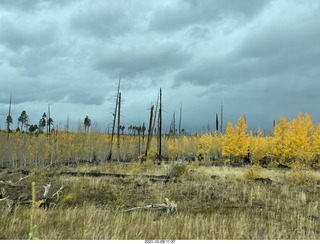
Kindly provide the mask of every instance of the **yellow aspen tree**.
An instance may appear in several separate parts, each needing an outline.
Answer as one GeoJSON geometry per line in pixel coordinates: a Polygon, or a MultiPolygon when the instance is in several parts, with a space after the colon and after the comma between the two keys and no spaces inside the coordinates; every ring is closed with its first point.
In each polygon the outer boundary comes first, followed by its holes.
{"type": "Polygon", "coordinates": [[[301,113],[299,113],[296,119],[292,121],[292,130],[290,140],[291,138],[291,154],[287,156],[294,160],[297,159],[300,163],[309,161],[312,158],[310,157],[311,151],[311,142],[313,130],[313,125],[311,120],[311,116],[307,113],[304,118],[301,113]]]}
{"type": "Polygon", "coordinates": [[[245,121],[244,115],[241,115],[241,116],[238,121],[238,125],[235,126],[236,138],[236,156],[240,156],[243,157],[247,155],[248,153],[249,145],[249,141],[247,133],[247,125],[245,121]]]}
{"type": "Polygon", "coordinates": [[[259,126],[256,137],[254,136],[252,131],[250,131],[249,138],[249,143],[250,149],[251,159],[253,163],[258,163],[267,153],[266,143],[266,139],[263,137],[263,133],[260,127],[259,126]]]}
{"type": "Polygon", "coordinates": [[[274,128],[272,142],[273,147],[272,148],[272,157],[275,158],[275,159],[278,164],[282,164],[285,165],[285,159],[286,141],[286,136],[288,129],[287,130],[288,125],[287,124],[287,120],[285,117],[281,117],[280,119],[280,123],[275,126],[274,128]]]}
{"type": "Polygon", "coordinates": [[[226,132],[224,136],[224,139],[222,143],[222,155],[230,158],[229,159],[229,160],[233,158],[235,156],[236,146],[236,142],[235,131],[232,124],[230,120],[229,120],[227,124],[226,132]]]}
{"type": "Polygon", "coordinates": [[[169,138],[168,141],[168,155],[171,159],[176,160],[178,157],[178,142],[177,138],[173,137],[175,138],[169,138]]]}
{"type": "Polygon", "coordinates": [[[182,138],[182,142],[183,148],[182,150],[183,154],[187,156],[191,151],[190,144],[191,146],[188,136],[183,135],[182,138]]]}
{"type": "Polygon", "coordinates": [[[312,156],[313,166],[316,166],[314,167],[319,168],[320,166],[320,123],[318,123],[315,128],[315,130],[312,136],[312,152],[313,152],[312,156]]]}
{"type": "Polygon", "coordinates": [[[213,140],[211,133],[207,133],[203,135],[202,134],[199,140],[198,149],[198,154],[199,154],[203,155],[204,159],[205,162],[209,162],[211,158],[211,154],[213,153],[213,140]]]}

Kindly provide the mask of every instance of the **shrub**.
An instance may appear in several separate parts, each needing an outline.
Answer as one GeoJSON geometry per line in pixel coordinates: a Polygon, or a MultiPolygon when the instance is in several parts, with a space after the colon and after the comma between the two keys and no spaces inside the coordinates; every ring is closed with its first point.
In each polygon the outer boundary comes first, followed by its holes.
{"type": "Polygon", "coordinates": [[[289,183],[293,184],[294,185],[306,185],[311,186],[315,184],[315,178],[313,172],[307,170],[305,165],[301,164],[297,164],[290,170],[289,177],[289,183]]]}
{"type": "Polygon", "coordinates": [[[131,206],[133,202],[133,190],[128,188],[120,189],[116,187],[109,189],[106,191],[106,195],[108,200],[107,203],[110,204],[112,209],[123,209],[127,208],[131,206]]]}
{"type": "Polygon", "coordinates": [[[245,179],[250,180],[255,180],[257,178],[262,178],[263,176],[261,171],[262,167],[259,165],[256,164],[252,166],[246,171],[245,170],[244,177],[245,179]]]}
{"type": "Polygon", "coordinates": [[[68,205],[72,205],[76,203],[77,201],[76,196],[75,198],[74,194],[70,193],[68,194],[63,198],[63,202],[67,204],[68,205]]]}
{"type": "Polygon", "coordinates": [[[184,164],[177,164],[172,170],[170,174],[170,177],[177,178],[178,178],[184,175],[188,175],[188,167],[184,164]]]}

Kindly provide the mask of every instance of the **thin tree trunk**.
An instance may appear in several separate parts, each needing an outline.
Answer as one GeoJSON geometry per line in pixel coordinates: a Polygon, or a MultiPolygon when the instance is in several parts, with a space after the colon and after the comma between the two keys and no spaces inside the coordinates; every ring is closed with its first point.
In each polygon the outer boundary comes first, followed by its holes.
{"type": "Polygon", "coordinates": [[[149,125],[148,136],[146,149],[145,156],[146,158],[150,147],[152,136],[152,121],[154,106],[152,105],[150,113],[150,118],[149,125]]]}
{"type": "Polygon", "coordinates": [[[220,130],[221,135],[223,132],[223,105],[221,102],[221,114],[220,123],[221,121],[220,130]]]}
{"type": "Polygon", "coordinates": [[[120,85],[121,77],[120,75],[118,86],[116,101],[115,111],[114,114],[113,126],[112,130],[111,141],[110,150],[107,160],[110,161],[112,157],[112,153],[113,141],[114,131],[115,127],[116,117],[118,102],[119,95],[120,85]]]}
{"type": "Polygon", "coordinates": [[[158,96],[155,110],[153,123],[152,128],[152,132],[151,132],[153,135],[156,120],[157,116],[158,108],[159,100],[159,96],[158,96]]]}
{"type": "Polygon", "coordinates": [[[175,138],[175,113],[174,111],[173,118],[173,135],[175,138]]]}
{"type": "Polygon", "coordinates": [[[145,130],[145,122],[143,122],[143,126],[142,129],[143,127],[142,134],[142,142],[144,143],[145,132],[144,134],[145,130]]]}
{"type": "Polygon", "coordinates": [[[51,120],[50,119],[50,106],[48,103],[48,115],[47,128],[48,128],[47,133],[48,138],[50,135],[51,130],[50,125],[51,120]]]}
{"type": "Polygon", "coordinates": [[[10,92],[10,97],[9,112],[7,126],[7,142],[9,139],[10,125],[11,112],[11,108],[12,96],[10,92]]]}
{"type": "Polygon", "coordinates": [[[216,112],[216,129],[217,133],[219,131],[218,128],[218,124],[219,126],[218,121],[218,114],[216,112]]]}
{"type": "Polygon", "coordinates": [[[160,106],[159,110],[158,125],[158,157],[161,161],[162,154],[161,141],[162,137],[161,139],[162,123],[162,91],[160,87],[160,106]]]}
{"type": "Polygon", "coordinates": [[[182,103],[181,101],[180,112],[179,125],[179,136],[181,133],[181,127],[182,113],[182,103]]]}
{"type": "Polygon", "coordinates": [[[118,131],[117,140],[118,156],[118,161],[120,164],[120,116],[121,100],[121,91],[119,94],[118,110],[118,131]]]}

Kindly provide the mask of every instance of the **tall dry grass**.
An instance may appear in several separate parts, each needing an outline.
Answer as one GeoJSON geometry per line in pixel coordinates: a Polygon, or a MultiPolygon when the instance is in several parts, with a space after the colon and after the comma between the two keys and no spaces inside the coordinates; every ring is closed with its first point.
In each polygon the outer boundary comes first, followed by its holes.
{"type": "MultiPolygon", "coordinates": [[[[173,181],[168,182],[160,181],[153,182],[147,179],[134,177],[118,178],[105,177],[101,178],[58,176],[51,177],[47,176],[40,178],[39,174],[24,180],[25,185],[37,178],[37,193],[38,197],[43,190],[41,186],[50,181],[56,190],[63,184],[65,188],[56,207],[47,209],[36,209],[34,219],[36,226],[36,236],[40,239],[114,239],[118,240],[139,239],[198,239],[202,240],[223,239],[235,240],[240,239],[320,239],[320,221],[315,219],[319,217],[319,196],[320,190],[318,186],[289,185],[288,171],[284,173],[280,170],[262,169],[262,173],[273,180],[273,184],[267,185],[244,179],[247,168],[215,167],[207,167],[201,166],[173,181]],[[163,202],[165,196],[178,203],[178,213],[172,215],[164,213],[141,211],[122,213],[114,211],[131,207],[163,202]],[[212,174],[218,177],[212,179],[212,174]]],[[[0,239],[28,239],[31,211],[29,206],[18,205],[12,213],[8,209],[5,204],[0,204],[0,239]]],[[[170,165],[154,167],[154,173],[167,171],[170,165]]],[[[107,165],[102,165],[94,170],[106,170],[107,165]]],[[[128,166],[128,173],[133,166],[125,165],[118,169],[123,170],[128,166]]],[[[314,176],[319,180],[320,175],[317,171],[314,176]]],[[[109,169],[116,171],[114,165],[109,169]]]]}

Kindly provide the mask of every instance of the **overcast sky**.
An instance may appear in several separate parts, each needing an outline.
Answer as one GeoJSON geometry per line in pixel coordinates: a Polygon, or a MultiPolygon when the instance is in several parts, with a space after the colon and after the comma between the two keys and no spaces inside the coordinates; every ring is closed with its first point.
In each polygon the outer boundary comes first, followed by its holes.
{"type": "Polygon", "coordinates": [[[296,0],[273,1],[269,0],[139,0],[134,1],[124,0],[111,1],[101,0],[0,0],[0,125],[3,130],[8,112],[9,97],[12,92],[12,106],[13,128],[17,127],[17,120],[23,109],[28,113],[31,124],[37,124],[50,103],[54,125],[65,125],[68,116],[75,130],[79,121],[83,122],[86,115],[98,123],[102,131],[112,124],[112,115],[118,79],[121,74],[122,110],[121,124],[127,126],[148,123],[150,106],[156,102],[160,86],[163,92],[163,117],[164,127],[169,128],[174,111],[178,121],[179,107],[182,101],[182,127],[189,131],[200,131],[210,123],[212,130],[215,123],[215,114],[220,112],[220,107],[223,102],[224,128],[229,120],[234,124],[241,114],[245,115],[250,130],[256,131],[259,125],[263,130],[271,129],[273,120],[284,116],[290,119],[295,118],[299,112],[310,113],[315,124],[320,121],[320,1],[296,0]]]}

